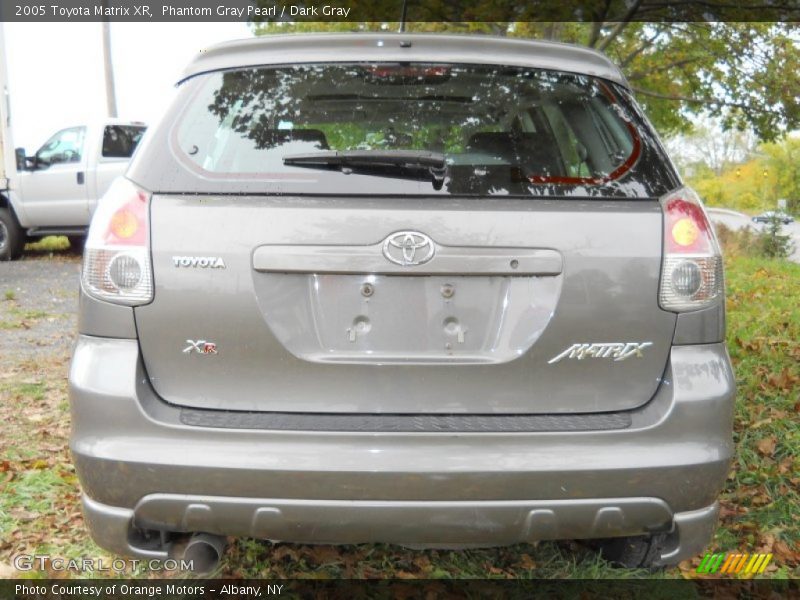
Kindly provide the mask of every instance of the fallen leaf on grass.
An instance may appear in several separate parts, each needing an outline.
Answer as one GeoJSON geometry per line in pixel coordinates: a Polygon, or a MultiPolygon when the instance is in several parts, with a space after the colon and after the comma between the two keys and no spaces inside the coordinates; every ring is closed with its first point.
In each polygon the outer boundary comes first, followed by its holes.
{"type": "Polygon", "coordinates": [[[764,494],[757,494],[752,497],[751,502],[752,506],[764,506],[769,504],[773,501],[768,495],[764,494]]]}
{"type": "Polygon", "coordinates": [[[385,573],[374,568],[368,565],[362,568],[361,574],[364,578],[371,579],[378,579],[384,577],[385,573]]]}
{"type": "Polygon", "coordinates": [[[318,565],[336,563],[341,562],[341,552],[332,546],[321,545],[309,547],[304,552],[312,561],[318,565]]]}
{"type": "Polygon", "coordinates": [[[404,571],[398,571],[396,572],[395,572],[394,576],[400,579],[415,579],[418,577],[412,573],[411,573],[404,571]]]}
{"type": "Polygon", "coordinates": [[[59,453],[65,450],[67,446],[40,446],[41,449],[45,451],[55,453],[59,453]]]}
{"type": "Polygon", "coordinates": [[[508,579],[513,578],[513,574],[508,571],[504,569],[493,565],[487,562],[483,564],[484,569],[494,578],[498,578],[500,577],[508,579]]]}
{"type": "Polygon", "coordinates": [[[527,554],[522,554],[520,557],[520,566],[527,570],[531,570],[536,568],[536,562],[527,554]]]}
{"type": "Polygon", "coordinates": [[[795,551],[786,543],[782,541],[777,541],[773,547],[773,552],[776,558],[783,564],[794,567],[800,565],[800,552],[795,551]]]}
{"type": "Polygon", "coordinates": [[[736,336],[735,340],[737,344],[745,350],[759,352],[762,350],[765,344],[765,339],[762,337],[754,338],[750,340],[743,340],[736,336]]]}
{"type": "Polygon", "coordinates": [[[282,545],[272,551],[272,560],[280,560],[288,556],[293,562],[298,562],[298,554],[296,550],[287,545],[282,545]]]}
{"type": "Polygon", "coordinates": [[[758,552],[763,553],[772,553],[776,542],[776,539],[774,535],[767,533],[759,536],[758,552]]]}
{"type": "Polygon", "coordinates": [[[790,373],[789,368],[785,368],[779,373],[770,375],[768,379],[769,384],[778,389],[785,392],[789,392],[797,388],[800,383],[800,377],[794,375],[790,373]]]}
{"type": "Polygon", "coordinates": [[[758,450],[762,455],[771,457],[774,453],[776,446],[777,440],[775,436],[768,436],[758,441],[756,445],[758,450]]]}
{"type": "Polygon", "coordinates": [[[40,517],[40,513],[28,511],[21,508],[10,509],[9,513],[12,517],[18,520],[24,521],[28,521],[36,519],[40,517]]]}
{"type": "Polygon", "coordinates": [[[734,517],[738,515],[743,512],[739,506],[732,506],[727,503],[721,503],[720,510],[720,518],[723,519],[730,517],[734,517]]]}
{"type": "Polygon", "coordinates": [[[417,557],[412,560],[413,564],[422,571],[426,572],[430,571],[431,567],[430,559],[426,555],[422,555],[417,557]]]}

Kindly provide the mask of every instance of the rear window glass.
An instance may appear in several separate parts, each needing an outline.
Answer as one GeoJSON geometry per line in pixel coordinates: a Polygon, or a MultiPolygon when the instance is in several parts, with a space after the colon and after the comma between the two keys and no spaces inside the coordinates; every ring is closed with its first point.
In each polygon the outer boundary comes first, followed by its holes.
{"type": "Polygon", "coordinates": [[[171,137],[174,155],[191,172],[209,179],[281,181],[300,192],[321,193],[329,183],[339,189],[350,186],[357,194],[366,178],[392,180],[393,192],[405,185],[408,193],[431,193],[424,173],[409,176],[400,165],[347,169],[338,164],[285,164],[288,155],[340,152],[387,153],[409,151],[443,154],[447,168],[442,193],[479,194],[541,194],[543,189],[577,187],[583,190],[628,182],[634,184],[623,194],[641,196],[646,175],[636,170],[646,144],[654,151],[625,98],[614,91],[613,85],[591,77],[536,69],[478,65],[384,64],[334,64],[242,69],[205,75],[179,119],[171,137]]]}

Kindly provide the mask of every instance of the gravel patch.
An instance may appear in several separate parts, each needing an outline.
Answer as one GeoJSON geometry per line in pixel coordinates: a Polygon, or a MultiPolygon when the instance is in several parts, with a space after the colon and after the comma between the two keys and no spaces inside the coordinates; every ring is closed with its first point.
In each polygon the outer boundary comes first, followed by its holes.
{"type": "Polygon", "coordinates": [[[79,256],[66,254],[27,255],[21,260],[10,262],[0,262],[0,358],[5,365],[27,359],[64,354],[69,355],[76,335],[79,277],[81,260],[79,256]]]}

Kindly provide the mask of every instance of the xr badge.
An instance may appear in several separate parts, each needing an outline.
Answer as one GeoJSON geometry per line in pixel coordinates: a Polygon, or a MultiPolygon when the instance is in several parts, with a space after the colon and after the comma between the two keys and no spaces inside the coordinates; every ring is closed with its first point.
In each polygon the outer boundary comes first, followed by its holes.
{"type": "Polygon", "coordinates": [[[199,340],[195,341],[186,339],[186,343],[189,345],[183,349],[183,353],[189,354],[194,353],[205,355],[213,354],[217,354],[217,347],[215,343],[204,340],[199,340]]]}

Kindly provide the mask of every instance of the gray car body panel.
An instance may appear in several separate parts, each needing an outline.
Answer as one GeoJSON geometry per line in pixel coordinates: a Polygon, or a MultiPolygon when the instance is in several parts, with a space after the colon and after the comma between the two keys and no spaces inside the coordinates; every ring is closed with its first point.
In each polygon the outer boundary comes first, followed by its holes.
{"type": "Polygon", "coordinates": [[[724,302],[719,302],[712,306],[705,309],[678,314],[673,342],[677,345],[710,343],[715,342],[723,342],[725,338],[725,311],[724,302]]]}
{"type": "Polygon", "coordinates": [[[658,308],[662,218],[657,201],[599,202],[506,200],[412,199],[180,196],[155,195],[151,203],[152,251],[156,295],[152,303],[135,309],[136,323],[147,373],[156,391],[168,402],[194,407],[252,411],[480,414],[597,412],[629,409],[646,403],[656,391],[671,347],[676,315],[658,308]],[[440,247],[468,249],[443,261],[444,271],[430,275],[437,258],[422,266],[396,268],[381,254],[380,242],[394,232],[411,229],[425,233],[440,247]],[[497,251],[509,258],[516,248],[523,267],[525,255],[556,258],[519,276],[463,275],[473,257],[497,251]],[[640,355],[619,361],[612,358],[554,359],[576,343],[615,343],[649,343],[640,355]],[[297,248],[295,255],[315,246],[317,253],[306,255],[305,272],[262,272],[258,262],[263,249],[276,246],[297,248]],[[338,263],[326,273],[334,249],[351,254],[358,247],[373,263],[358,266],[362,274],[340,274],[338,263]],[[209,256],[222,258],[226,268],[176,267],[175,256],[209,256]],[[184,353],[188,339],[215,342],[217,354],[184,353]],[[448,284],[454,288],[453,298],[444,298],[439,291],[448,284]],[[218,235],[205,234],[209,222],[216,223],[218,235]],[[375,292],[366,298],[360,290],[368,283],[375,292]]]}
{"type": "Polygon", "coordinates": [[[513,39],[502,37],[425,34],[364,33],[360,34],[331,34],[268,36],[228,42],[204,49],[184,71],[181,81],[206,72],[253,66],[288,64],[373,61],[380,62],[432,62],[504,65],[543,68],[601,77],[627,87],[628,83],[618,67],[600,52],[584,47],[553,42],[513,39]]]}
{"type": "Polygon", "coordinates": [[[147,381],[136,341],[80,336],[70,371],[73,426],[71,448],[91,512],[87,517],[102,545],[146,556],[145,552],[125,545],[132,524],[178,530],[224,532],[301,541],[389,541],[431,544],[431,528],[451,504],[497,520],[491,529],[466,520],[460,528],[444,528],[437,539],[443,544],[499,544],[553,537],[591,537],[599,533],[591,525],[581,534],[575,524],[611,519],[606,535],[642,534],[649,527],[669,532],[680,514],[700,510],[713,527],[715,499],[726,478],[733,447],[731,432],[735,385],[724,344],[674,347],[662,385],[651,403],[629,412],[633,423],[627,430],[603,431],[512,433],[442,433],[300,432],[203,428],[180,423],[180,409],[160,400],[147,381]],[[352,524],[357,520],[343,508],[341,526],[315,529],[309,525],[354,500],[370,506],[369,528],[352,524]],[[556,528],[549,534],[520,517],[537,510],[556,528]],[[397,511],[416,515],[416,520],[395,520],[397,511]],[[246,529],[261,521],[251,518],[258,513],[268,529],[246,529]]]}
{"type": "Polygon", "coordinates": [[[78,325],[78,332],[84,335],[135,340],[137,336],[133,308],[110,303],[95,298],[86,293],[81,282],[81,292],[79,296],[78,325]]]}
{"type": "Polygon", "coordinates": [[[693,510],[713,503],[726,475],[733,444],[730,434],[735,384],[723,344],[674,347],[663,384],[651,402],[630,412],[632,425],[623,430],[500,433],[404,432],[392,433],[248,430],[197,427],[180,423],[181,409],[161,400],[146,379],[136,341],[80,336],[70,370],[70,391],[73,402],[72,448],[85,493],[103,504],[132,508],[145,495],[157,493],[197,494],[256,497],[344,500],[520,500],[618,497],[623,489],[626,496],[660,497],[675,511],[693,510]]]}
{"type": "MultiPolygon", "coordinates": [[[[229,533],[235,530],[240,535],[270,535],[287,531],[290,540],[309,531],[306,524],[323,525],[341,543],[342,535],[351,540],[371,541],[406,540],[411,535],[428,536],[436,541],[425,543],[398,542],[410,546],[457,548],[508,544],[513,542],[586,536],[589,532],[606,537],[640,533],[651,534],[664,528],[661,501],[653,498],[610,498],[599,501],[544,501],[407,503],[328,502],[321,506],[305,501],[201,496],[173,496],[160,494],[143,498],[137,508],[148,513],[158,509],[161,522],[168,520],[177,528],[205,527],[229,533]],[[434,537],[432,531],[441,532],[434,537]]],[[[160,546],[142,534],[136,509],[114,507],[97,502],[84,494],[82,498],[84,516],[96,542],[111,552],[148,559],[168,559],[171,555],[171,546],[160,546]]],[[[654,566],[668,566],[692,558],[704,550],[715,529],[720,506],[716,502],[708,507],[673,514],[669,532],[654,566]]],[[[309,539],[320,539],[312,534],[309,539]]]]}

